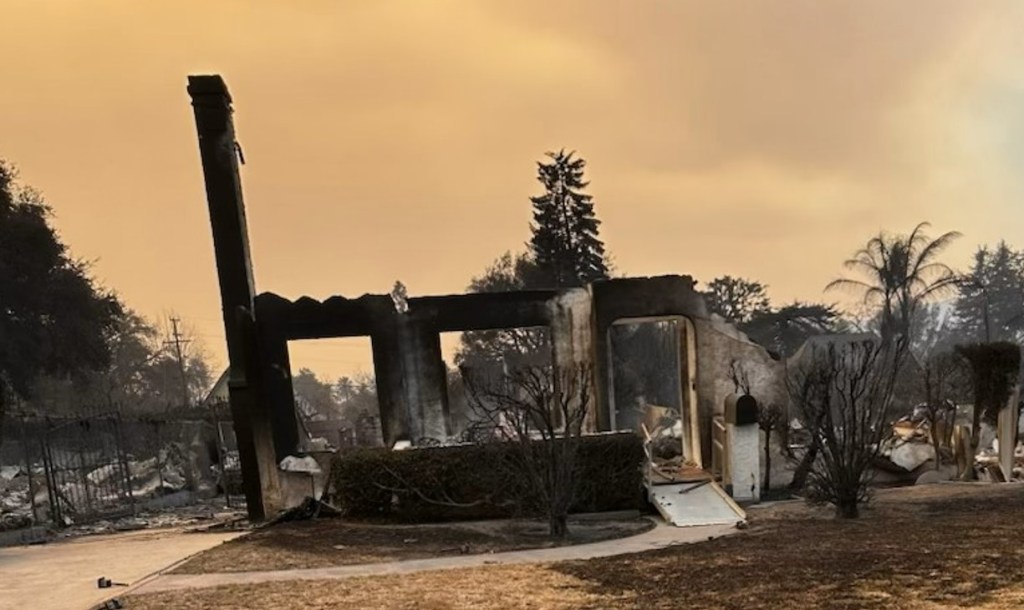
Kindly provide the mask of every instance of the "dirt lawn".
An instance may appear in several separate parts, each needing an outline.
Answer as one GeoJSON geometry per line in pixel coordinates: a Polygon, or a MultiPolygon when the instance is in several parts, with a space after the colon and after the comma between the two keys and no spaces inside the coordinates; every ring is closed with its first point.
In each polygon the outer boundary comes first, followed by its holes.
{"type": "MultiPolygon", "coordinates": [[[[535,521],[495,521],[433,525],[385,525],[349,522],[338,519],[322,519],[312,521],[286,522],[257,531],[209,550],[183,564],[173,573],[190,574],[293,569],[376,563],[464,554],[477,554],[548,547],[554,545],[547,537],[547,524],[535,521]]],[[[594,542],[638,534],[653,527],[651,520],[640,518],[571,522],[569,544],[594,542]]]]}
{"type": "Polygon", "coordinates": [[[734,536],[640,554],[547,565],[500,566],[328,581],[278,582],[249,587],[226,587],[129,597],[127,607],[136,610],[220,608],[255,610],[289,607],[312,609],[357,608],[438,610],[452,608],[492,610],[508,608],[568,609],[573,608],[671,608],[767,610],[771,608],[804,609],[885,609],[936,610],[942,608],[1018,609],[1024,604],[1024,485],[950,485],[884,490],[858,521],[838,521],[822,511],[810,510],[797,502],[751,511],[751,528],[734,536]]]}

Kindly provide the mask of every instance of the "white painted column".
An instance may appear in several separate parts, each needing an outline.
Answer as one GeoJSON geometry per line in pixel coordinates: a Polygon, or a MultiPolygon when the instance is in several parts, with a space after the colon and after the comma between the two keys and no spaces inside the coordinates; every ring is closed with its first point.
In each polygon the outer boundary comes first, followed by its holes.
{"type": "Polygon", "coordinates": [[[730,493],[735,500],[756,502],[760,500],[761,483],[760,478],[760,433],[757,421],[757,402],[749,395],[739,396],[733,395],[726,399],[725,417],[726,427],[726,450],[729,466],[730,480],[725,482],[730,488],[730,493]]]}

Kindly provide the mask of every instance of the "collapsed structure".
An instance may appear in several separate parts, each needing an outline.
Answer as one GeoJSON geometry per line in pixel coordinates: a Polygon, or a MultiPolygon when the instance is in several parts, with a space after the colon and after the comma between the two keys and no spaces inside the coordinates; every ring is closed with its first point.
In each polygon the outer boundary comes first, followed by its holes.
{"type": "Polygon", "coordinates": [[[352,300],[337,296],[320,301],[307,297],[292,301],[272,293],[257,294],[251,266],[230,95],[221,76],[190,76],[188,89],[194,108],[213,234],[230,368],[228,387],[250,517],[259,521],[285,508],[278,463],[301,448],[291,380],[288,341],[342,337],[370,337],[383,437],[387,447],[401,441],[446,437],[452,432],[440,332],[541,327],[549,329],[554,367],[586,364],[595,377],[589,432],[614,431],[623,405],[615,405],[610,335],[614,326],[664,320],[677,320],[680,409],[685,459],[699,467],[712,461],[712,416],[722,411],[727,397],[736,391],[732,373],[739,362],[762,400],[785,402],[781,363],[726,323],[710,318],[691,277],[678,275],[605,280],[580,288],[404,298],[399,307],[390,295],[366,295],[352,300]]]}

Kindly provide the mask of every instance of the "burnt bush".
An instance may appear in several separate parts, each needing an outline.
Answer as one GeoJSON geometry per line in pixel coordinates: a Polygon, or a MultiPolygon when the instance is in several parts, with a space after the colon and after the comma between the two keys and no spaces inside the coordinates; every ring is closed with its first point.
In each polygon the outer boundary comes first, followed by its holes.
{"type": "MultiPolygon", "coordinates": [[[[377,448],[357,449],[339,453],[333,461],[330,478],[330,501],[349,515],[359,517],[381,517],[400,522],[427,522],[543,515],[542,504],[520,475],[516,445],[495,442],[460,446],[422,448],[400,451],[377,448]]],[[[634,433],[582,436],[578,450],[578,486],[572,508],[574,513],[637,509],[642,507],[642,441],[634,433]]]]}
{"type": "Polygon", "coordinates": [[[975,430],[980,419],[994,426],[997,422],[999,411],[1005,407],[1018,377],[1021,361],[1020,347],[1016,344],[1008,342],[998,342],[962,345],[956,346],[956,351],[967,360],[970,366],[974,394],[975,410],[975,430]]]}

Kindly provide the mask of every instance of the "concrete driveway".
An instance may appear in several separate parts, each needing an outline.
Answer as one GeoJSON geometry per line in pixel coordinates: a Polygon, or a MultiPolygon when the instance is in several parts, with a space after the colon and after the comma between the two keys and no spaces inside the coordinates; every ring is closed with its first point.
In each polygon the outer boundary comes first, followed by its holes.
{"type": "Polygon", "coordinates": [[[0,548],[0,610],[30,608],[44,610],[87,610],[125,591],[125,586],[98,590],[96,582],[100,576],[131,585],[192,555],[238,536],[240,532],[208,533],[188,533],[180,529],[165,529],[83,537],[44,545],[0,548]]]}

